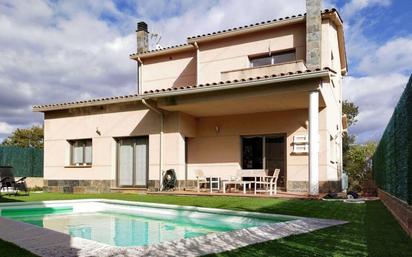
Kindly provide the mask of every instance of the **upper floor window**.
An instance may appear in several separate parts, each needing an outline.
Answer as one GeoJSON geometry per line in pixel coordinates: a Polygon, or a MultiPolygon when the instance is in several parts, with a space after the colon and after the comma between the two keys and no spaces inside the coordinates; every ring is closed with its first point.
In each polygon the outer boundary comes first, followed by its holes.
{"type": "Polygon", "coordinates": [[[80,140],[71,140],[69,141],[71,148],[71,156],[70,161],[71,159],[71,165],[77,165],[75,166],[84,165],[91,165],[92,163],[92,139],[84,139],[80,140]]]}
{"type": "Polygon", "coordinates": [[[250,66],[252,67],[256,67],[270,65],[278,64],[287,62],[296,61],[296,54],[295,50],[287,50],[289,51],[275,52],[265,55],[261,55],[249,58],[250,60],[250,66]]]}

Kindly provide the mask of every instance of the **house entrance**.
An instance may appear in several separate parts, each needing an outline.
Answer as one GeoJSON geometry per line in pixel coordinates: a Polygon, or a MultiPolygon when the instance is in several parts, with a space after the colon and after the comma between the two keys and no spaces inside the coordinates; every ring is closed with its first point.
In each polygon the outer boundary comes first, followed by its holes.
{"type": "Polygon", "coordinates": [[[258,136],[241,136],[242,144],[242,151],[241,155],[242,159],[242,169],[261,169],[268,170],[269,175],[272,175],[275,169],[280,169],[280,173],[278,181],[278,187],[285,187],[286,177],[286,135],[266,135],[262,136],[260,135],[258,136]]]}
{"type": "Polygon", "coordinates": [[[148,169],[148,137],[135,137],[131,138],[119,138],[117,141],[118,146],[117,149],[117,183],[119,187],[147,187],[148,169]]]}

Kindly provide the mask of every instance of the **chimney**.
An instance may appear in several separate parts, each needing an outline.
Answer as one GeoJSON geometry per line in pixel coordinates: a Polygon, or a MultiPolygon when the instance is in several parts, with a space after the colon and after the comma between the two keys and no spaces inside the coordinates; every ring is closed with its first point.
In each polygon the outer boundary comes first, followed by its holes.
{"type": "Polygon", "coordinates": [[[307,68],[312,70],[317,68],[321,68],[321,25],[322,21],[321,14],[321,10],[322,0],[306,0],[306,10],[307,8],[306,15],[306,64],[307,68]]]}
{"type": "Polygon", "coordinates": [[[137,39],[137,53],[140,53],[148,51],[149,50],[148,33],[149,35],[148,29],[148,25],[144,22],[138,22],[137,25],[136,35],[137,39]]]}

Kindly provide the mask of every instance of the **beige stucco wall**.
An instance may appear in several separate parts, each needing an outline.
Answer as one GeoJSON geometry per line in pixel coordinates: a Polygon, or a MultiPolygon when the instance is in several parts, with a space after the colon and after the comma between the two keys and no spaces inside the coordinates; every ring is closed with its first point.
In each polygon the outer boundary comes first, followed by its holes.
{"type": "MultiPolygon", "coordinates": [[[[109,105],[93,108],[75,109],[63,112],[47,113],[45,119],[45,164],[44,176],[46,180],[82,179],[89,180],[116,180],[116,137],[123,137],[149,135],[149,180],[157,180],[159,176],[159,134],[160,124],[159,117],[140,103],[130,104],[109,105]],[[89,168],[64,167],[69,165],[69,144],[66,140],[92,138],[93,142],[93,165],[89,168]],[[97,128],[102,134],[96,133],[97,128]]],[[[308,155],[292,155],[292,143],[294,135],[307,134],[308,110],[285,105],[293,100],[278,98],[278,102],[285,101],[282,105],[286,111],[263,112],[244,114],[209,117],[195,117],[184,113],[170,112],[166,114],[163,147],[164,170],[171,168],[175,169],[179,180],[185,179],[185,137],[188,137],[188,179],[194,179],[194,171],[200,169],[210,176],[218,176],[225,178],[235,175],[240,166],[240,135],[253,135],[283,133],[287,134],[287,181],[308,181],[308,155]]],[[[196,84],[196,69],[199,83],[214,82],[223,79],[233,79],[239,76],[245,77],[268,72],[276,73],[274,69],[281,71],[290,66],[266,67],[258,70],[244,71],[232,71],[249,67],[248,56],[261,53],[295,48],[298,60],[305,60],[305,25],[303,23],[207,43],[199,44],[198,57],[195,50],[186,50],[177,54],[168,54],[142,60],[142,91],[196,84]]],[[[322,23],[322,66],[327,66],[337,71],[330,81],[325,81],[320,85],[321,99],[325,106],[320,111],[319,132],[320,136],[319,177],[320,181],[339,180],[341,166],[341,141],[340,134],[342,130],[341,115],[342,88],[336,27],[326,19],[322,23]],[[331,153],[333,146],[330,142],[330,137],[336,137],[335,145],[340,151],[334,158],[331,153]]],[[[213,98],[206,105],[192,100],[193,108],[210,108],[213,98]]],[[[296,69],[305,68],[303,61],[291,65],[296,69]]],[[[295,101],[306,103],[306,96],[300,98],[294,97],[295,101]]],[[[218,103],[215,108],[224,109],[226,105],[218,103]]],[[[244,104],[251,104],[250,99],[244,98],[244,104]]],[[[299,82],[298,86],[304,86],[306,82],[299,82]]],[[[300,97],[308,92],[301,90],[300,97]]],[[[233,101],[231,107],[240,105],[233,101]]],[[[261,103],[258,98],[252,103],[261,103]]],[[[260,105],[274,107],[276,105],[260,105]]]]}
{"type": "Polygon", "coordinates": [[[199,73],[198,75],[199,83],[213,82],[220,81],[222,77],[221,73],[225,71],[247,68],[249,67],[249,56],[259,54],[266,53],[269,51],[278,51],[296,48],[296,57],[299,61],[305,59],[305,27],[303,23],[280,28],[272,29],[251,34],[234,37],[209,43],[204,45],[200,44],[199,59],[199,73]]]}
{"type": "MultiPolygon", "coordinates": [[[[89,115],[85,115],[65,114],[60,117],[49,117],[46,115],[44,126],[45,130],[45,141],[44,178],[47,180],[69,180],[73,179],[96,180],[112,180],[116,179],[116,142],[114,138],[121,137],[140,136],[149,135],[149,179],[158,179],[159,161],[159,135],[160,123],[158,115],[146,109],[141,105],[136,105],[135,110],[122,111],[116,112],[110,112],[110,105],[105,111],[96,113],[92,111],[89,115]],[[93,146],[92,151],[92,167],[88,168],[83,168],[67,167],[69,164],[69,153],[70,149],[67,140],[91,138],[93,146]],[[101,135],[96,134],[97,129],[100,131],[101,135]]],[[[175,147],[184,147],[184,138],[176,131],[179,124],[177,120],[179,115],[167,115],[165,119],[164,151],[168,153],[164,155],[165,168],[173,167],[184,168],[184,151],[178,151],[175,147]]]]}
{"type": "Polygon", "coordinates": [[[247,79],[251,77],[253,78],[258,77],[262,77],[266,75],[278,74],[285,73],[285,74],[292,71],[303,71],[307,69],[302,59],[298,61],[291,62],[275,65],[270,65],[252,68],[252,67],[240,69],[241,70],[236,70],[221,72],[221,80],[223,81],[239,79],[247,79]]]}
{"type": "MultiPolygon", "coordinates": [[[[143,91],[198,84],[204,83],[217,82],[223,79],[235,79],[226,73],[222,75],[223,72],[241,69],[249,68],[249,56],[259,54],[283,50],[296,49],[296,56],[297,60],[305,60],[305,25],[302,23],[279,28],[271,29],[246,35],[238,36],[212,42],[199,44],[199,51],[197,52],[195,48],[187,49],[182,52],[166,54],[154,57],[149,57],[142,59],[143,64],[141,78],[143,91]]],[[[276,68],[271,68],[273,73],[287,72],[306,68],[302,63],[292,65],[289,64],[284,67],[278,65],[276,68]]],[[[258,76],[254,70],[243,76],[250,77],[258,76]]]]}
{"type": "MultiPolygon", "coordinates": [[[[208,176],[218,176],[224,178],[228,178],[235,175],[240,168],[241,154],[241,135],[286,134],[286,151],[287,181],[308,181],[308,154],[298,155],[292,153],[294,135],[307,134],[308,114],[308,109],[295,110],[208,117],[194,117],[183,113],[173,112],[166,112],[163,142],[164,160],[164,170],[175,169],[179,180],[184,180],[186,168],[185,155],[185,137],[188,137],[188,162],[187,167],[188,179],[194,179],[196,170],[200,169],[208,176]]],[[[159,180],[159,129],[160,123],[159,116],[138,103],[124,111],[118,111],[124,107],[116,107],[106,106],[104,110],[92,110],[88,112],[53,115],[46,115],[45,124],[45,142],[44,179],[49,180],[116,180],[116,137],[123,137],[149,135],[149,180],[159,180]],[[66,140],[92,138],[93,144],[93,165],[89,168],[79,168],[69,167],[69,144],[66,140]],[[96,133],[97,128],[101,134],[96,133]]],[[[320,152],[319,156],[320,166],[320,182],[333,179],[328,157],[329,134],[332,126],[327,121],[335,121],[328,117],[329,107],[325,107],[320,110],[320,152]]]]}
{"type": "MultiPolygon", "coordinates": [[[[294,135],[308,134],[306,126],[308,118],[308,109],[298,110],[238,115],[198,118],[197,121],[197,137],[189,139],[188,150],[189,150],[188,167],[188,175],[189,179],[194,179],[196,170],[201,170],[206,174],[226,178],[237,175],[235,174],[241,167],[241,136],[254,135],[277,134],[286,134],[286,153],[287,179],[291,181],[308,181],[308,154],[297,155],[293,154],[292,144],[294,135]],[[220,132],[215,131],[217,126],[220,132]]],[[[320,164],[325,165],[326,161],[323,148],[321,147],[320,164]]],[[[320,123],[324,125],[326,112],[323,109],[320,113],[320,123]]],[[[320,180],[326,179],[325,169],[321,169],[320,180]]],[[[321,146],[326,144],[321,139],[321,146]]]]}
{"type": "Polygon", "coordinates": [[[142,59],[143,64],[141,66],[142,72],[141,76],[143,93],[145,91],[159,89],[192,85],[196,85],[196,52],[193,50],[189,50],[182,53],[159,56],[155,58],[146,59],[142,59]]]}
{"type": "Polygon", "coordinates": [[[336,25],[327,19],[322,21],[322,63],[323,65],[331,68],[337,72],[331,79],[329,82],[324,82],[320,90],[327,107],[326,112],[326,133],[323,135],[324,141],[328,143],[324,146],[326,151],[325,156],[327,157],[326,164],[326,178],[330,181],[337,181],[341,179],[342,163],[342,102],[343,98],[342,93],[342,76],[340,72],[341,68],[341,64],[336,25]]]}
{"type": "MultiPolygon", "coordinates": [[[[142,59],[142,85],[143,91],[189,85],[200,84],[243,78],[262,76],[262,69],[250,69],[249,57],[254,55],[291,49],[296,49],[297,64],[288,63],[266,67],[266,74],[275,74],[306,69],[305,63],[306,55],[306,33],[305,22],[285,26],[269,29],[253,33],[199,43],[199,51],[194,47],[180,51],[142,59]]],[[[321,67],[329,67],[340,73],[340,57],[336,24],[326,17],[322,22],[322,46],[321,67]],[[332,54],[335,60],[330,60],[332,54]]]]}

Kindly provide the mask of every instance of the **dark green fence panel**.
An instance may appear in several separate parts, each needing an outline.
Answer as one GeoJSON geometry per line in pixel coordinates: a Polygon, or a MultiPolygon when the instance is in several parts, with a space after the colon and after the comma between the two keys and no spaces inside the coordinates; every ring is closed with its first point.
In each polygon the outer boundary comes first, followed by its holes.
{"type": "Polygon", "coordinates": [[[383,190],[400,199],[412,204],[412,75],[405,89],[383,134],[373,158],[373,171],[374,179],[378,187],[383,190]]]}
{"type": "Polygon", "coordinates": [[[10,166],[14,167],[16,177],[24,177],[22,176],[31,177],[43,177],[43,149],[27,148],[23,147],[5,146],[0,146],[0,166],[10,166]]]}

